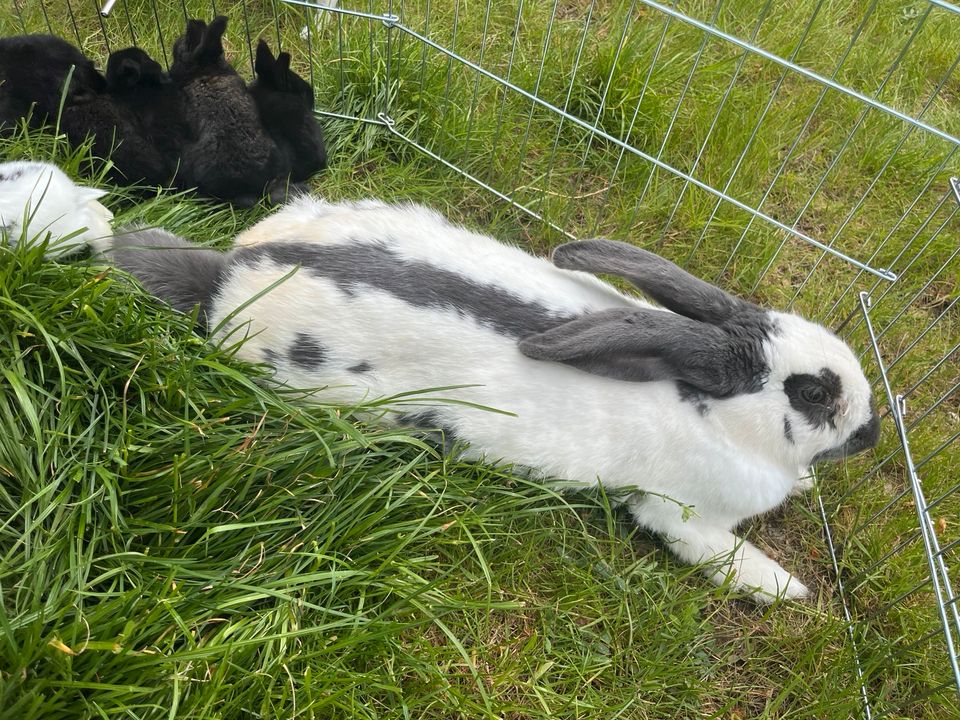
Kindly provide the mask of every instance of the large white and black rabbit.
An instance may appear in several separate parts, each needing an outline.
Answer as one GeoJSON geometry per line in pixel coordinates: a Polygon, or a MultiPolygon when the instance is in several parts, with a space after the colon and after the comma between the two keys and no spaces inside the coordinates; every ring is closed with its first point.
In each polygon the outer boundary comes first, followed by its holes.
{"type": "Polygon", "coordinates": [[[272,364],[280,381],[302,388],[327,387],[319,396],[325,402],[353,404],[419,389],[464,386],[440,393],[460,404],[426,398],[398,408],[398,422],[443,431],[448,438],[467,442],[466,456],[525,466],[538,474],[612,488],[637,488],[626,503],[638,524],[663,536],[681,560],[706,564],[708,577],[720,584],[728,577],[759,600],[805,596],[809,590],[776,562],[732,532],[742,521],[781,505],[813,463],[860,453],[876,444],[880,427],[869,385],[852,351],[830,331],[792,314],[764,310],[696,278],[658,256],[626,244],[598,239],[559,246],[551,262],[458,227],[423,206],[391,206],[375,201],[333,204],[302,197],[247,231],[228,254],[200,248],[161,230],[142,230],[116,238],[111,260],[140,279],[146,288],[184,312],[200,303],[202,320],[221,337],[247,335],[239,356],[272,364]],[[627,277],[664,308],[622,293],[587,272],[609,273],[627,277]],[[251,303],[251,298],[291,273],[290,277],[251,303]]]}
{"type": "Polygon", "coordinates": [[[45,255],[50,258],[71,254],[91,243],[110,237],[112,233],[110,222],[114,215],[98,201],[107,194],[105,190],[76,184],[58,167],[51,163],[31,161],[0,162],[0,227],[8,245],[41,241],[49,234],[50,240],[45,255]]]}

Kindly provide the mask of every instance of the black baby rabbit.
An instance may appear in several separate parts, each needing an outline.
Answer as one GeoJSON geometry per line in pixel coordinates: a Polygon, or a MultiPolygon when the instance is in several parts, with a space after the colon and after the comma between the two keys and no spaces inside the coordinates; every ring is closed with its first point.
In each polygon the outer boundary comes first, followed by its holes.
{"type": "Polygon", "coordinates": [[[72,145],[78,145],[91,138],[95,155],[112,160],[109,173],[114,181],[126,184],[140,183],[161,184],[168,182],[172,176],[163,152],[143,131],[138,122],[109,92],[108,81],[82,52],[63,39],[50,35],[26,35],[0,39],[0,124],[8,133],[23,117],[29,117],[32,128],[58,123],[72,145]]]}
{"type": "Polygon", "coordinates": [[[184,35],[175,41],[173,49],[174,62],[170,73],[173,80],[184,94],[191,129],[196,139],[185,148],[181,160],[181,182],[188,186],[195,186],[203,194],[232,201],[239,205],[253,206],[273,180],[283,175],[282,158],[275,143],[263,128],[256,106],[243,81],[225,58],[222,37],[227,25],[227,17],[219,16],[208,25],[201,20],[189,20],[184,35]]]}
{"type": "Polygon", "coordinates": [[[275,58],[267,44],[262,40],[258,43],[255,64],[256,79],[249,86],[265,129],[277,145],[282,155],[284,164],[289,168],[291,182],[298,183],[304,181],[326,166],[326,153],[322,132],[316,117],[313,113],[314,97],[312,86],[290,69],[290,54],[283,51],[275,58]]]}
{"type": "Polygon", "coordinates": [[[39,127],[46,123],[56,123],[62,96],[67,106],[87,102],[106,89],[106,81],[90,60],[68,42],[52,35],[37,34],[0,38],[0,127],[8,132],[24,118],[29,116],[31,126],[39,127]],[[64,98],[63,91],[69,75],[70,81],[64,98]]]}
{"type": "Polygon", "coordinates": [[[172,182],[176,187],[186,187],[176,175],[180,165],[180,158],[184,148],[195,140],[188,123],[184,94],[159,64],[140,48],[131,47],[113,52],[108,59],[106,81],[111,98],[123,111],[124,116],[139,127],[140,132],[158,151],[164,162],[148,180],[153,185],[165,185],[172,182]]]}

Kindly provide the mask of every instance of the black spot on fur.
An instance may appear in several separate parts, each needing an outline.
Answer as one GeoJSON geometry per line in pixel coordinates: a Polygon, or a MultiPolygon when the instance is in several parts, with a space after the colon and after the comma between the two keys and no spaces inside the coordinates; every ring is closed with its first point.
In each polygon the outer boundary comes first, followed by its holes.
{"type": "Polygon", "coordinates": [[[8,182],[12,182],[18,180],[23,174],[23,169],[18,169],[5,174],[0,174],[0,183],[8,182]]]}
{"type": "Polygon", "coordinates": [[[281,357],[279,353],[269,348],[263,348],[262,353],[265,362],[273,367],[277,367],[281,361],[281,357]]]}
{"type": "Polygon", "coordinates": [[[677,382],[678,393],[681,401],[693,404],[698,413],[704,417],[709,411],[709,407],[707,403],[707,395],[696,388],[684,382],[677,382]]]}
{"type": "Polygon", "coordinates": [[[349,367],[348,366],[347,371],[355,373],[365,373],[370,371],[372,367],[369,362],[364,361],[349,367]]]}
{"type": "Polygon", "coordinates": [[[842,386],[839,376],[827,368],[823,368],[818,375],[806,374],[791,374],[784,382],[784,389],[792,408],[800,413],[815,429],[827,425],[835,429],[835,418],[839,401],[842,395],[842,386]]]}
{"type": "Polygon", "coordinates": [[[309,370],[315,369],[324,363],[326,356],[326,350],[316,339],[304,333],[297,333],[293,343],[289,349],[287,354],[292,363],[302,368],[309,370]]]}
{"type": "Polygon", "coordinates": [[[794,441],[791,422],[787,416],[784,416],[784,435],[787,440],[793,445],[794,441]]]}
{"type": "Polygon", "coordinates": [[[424,432],[424,437],[433,444],[443,447],[445,452],[449,452],[462,440],[450,424],[443,421],[438,412],[430,410],[416,413],[406,413],[400,416],[399,424],[404,427],[414,428],[424,432]]]}
{"type": "Polygon", "coordinates": [[[345,293],[354,294],[360,286],[374,287],[412,305],[451,311],[467,316],[505,336],[516,338],[553,327],[571,317],[556,314],[540,304],[524,300],[497,286],[479,284],[467,277],[423,262],[405,260],[381,244],[355,243],[328,246],[303,243],[283,242],[266,244],[237,250],[231,260],[237,264],[254,265],[263,259],[285,266],[300,265],[314,275],[331,280],[345,293]]]}

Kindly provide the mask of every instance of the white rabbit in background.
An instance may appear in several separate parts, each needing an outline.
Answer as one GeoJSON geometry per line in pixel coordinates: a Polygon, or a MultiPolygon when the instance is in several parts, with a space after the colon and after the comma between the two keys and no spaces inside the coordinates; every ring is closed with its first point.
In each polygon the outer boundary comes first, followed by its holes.
{"type": "Polygon", "coordinates": [[[51,163],[30,161],[0,162],[0,230],[6,243],[16,245],[22,242],[41,241],[49,232],[51,240],[45,257],[54,258],[73,253],[89,243],[110,237],[113,233],[110,222],[114,215],[98,200],[108,193],[101,189],[77,185],[59,168],[51,163]]]}
{"type": "Polygon", "coordinates": [[[759,601],[808,595],[806,587],[776,562],[732,532],[742,521],[780,506],[814,463],[853,455],[876,445],[880,426],[869,383],[851,349],[828,329],[792,314],[766,310],[704,282],[654,254],[625,243],[597,240],[568,243],[556,249],[551,262],[455,225],[425,207],[372,201],[332,203],[304,196],[242,234],[231,253],[201,248],[162,230],[137,230],[113,237],[107,258],[139,279],[146,289],[184,312],[201,305],[200,321],[232,344],[246,335],[239,357],[275,366],[277,379],[292,387],[321,388],[319,400],[348,405],[427,388],[451,388],[439,394],[460,404],[422,398],[397,408],[398,422],[467,442],[465,457],[512,464],[585,486],[636,489],[625,501],[637,524],[662,536],[682,561],[703,564],[714,583],[731,580],[759,601]],[[608,273],[628,278],[663,308],[623,293],[587,273],[608,273]]]}

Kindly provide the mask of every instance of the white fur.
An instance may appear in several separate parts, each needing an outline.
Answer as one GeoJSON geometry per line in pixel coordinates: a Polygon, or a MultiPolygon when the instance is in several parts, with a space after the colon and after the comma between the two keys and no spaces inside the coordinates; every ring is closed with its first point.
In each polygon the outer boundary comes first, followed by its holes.
{"type": "MultiPolygon", "coordinates": [[[[534,361],[519,353],[516,340],[455,311],[411,305],[388,293],[367,287],[346,294],[333,282],[301,269],[289,280],[242,310],[221,334],[249,333],[239,355],[260,363],[268,350],[277,354],[277,379],[296,387],[327,387],[319,396],[325,402],[352,404],[425,388],[470,384],[474,386],[432,394],[507,411],[508,415],[427,399],[420,401],[469,444],[468,456],[527,466],[540,473],[592,486],[599,481],[609,488],[637,487],[627,504],[637,523],[664,536],[683,561],[709,564],[708,577],[720,584],[731,573],[735,586],[754,590],[757,600],[807,595],[806,587],[775,562],[731,532],[741,521],[779,506],[794,489],[815,454],[838,445],[870,417],[870,389],[854,356],[830,331],[789,314],[771,313],[780,331],[765,347],[771,373],[762,392],[711,401],[709,413],[699,414],[694,403],[681,401],[673,381],[631,383],[592,375],[562,364],[534,361]],[[792,372],[816,373],[827,366],[842,378],[849,410],[836,429],[813,430],[790,406],[782,382],[792,372]],[[300,332],[319,339],[326,351],[325,361],[315,369],[300,368],[282,354],[300,332]],[[792,419],[793,443],[785,438],[783,417],[792,419]],[[360,362],[370,364],[367,374],[347,370],[360,362]],[[684,505],[694,513],[685,520],[684,505]]],[[[558,269],[548,261],[456,226],[426,208],[374,202],[333,204],[303,197],[238,237],[238,245],[249,246],[264,242],[381,243],[403,257],[425,261],[480,283],[498,285],[521,297],[567,312],[649,305],[586,274],[558,269]]],[[[292,269],[264,260],[234,270],[213,303],[211,326],[292,269]]],[[[400,411],[414,412],[425,407],[399,406],[400,411]]]]}
{"type": "Polygon", "coordinates": [[[3,232],[10,244],[39,242],[50,233],[50,241],[45,257],[52,258],[74,253],[85,245],[112,236],[110,221],[114,215],[98,201],[107,191],[76,185],[55,165],[43,162],[18,161],[0,164],[0,225],[9,229],[3,232]]]}

